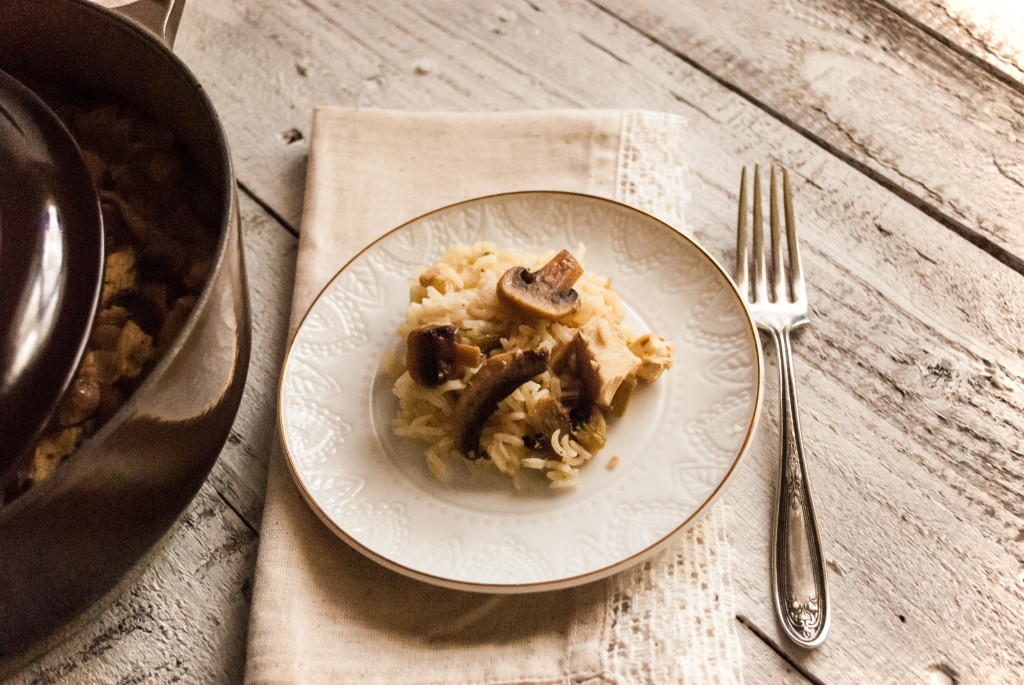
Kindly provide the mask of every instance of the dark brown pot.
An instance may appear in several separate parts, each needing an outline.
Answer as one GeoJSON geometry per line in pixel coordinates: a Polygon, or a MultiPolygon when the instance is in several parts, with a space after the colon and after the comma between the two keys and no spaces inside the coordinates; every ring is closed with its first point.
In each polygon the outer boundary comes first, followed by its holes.
{"type": "Polygon", "coordinates": [[[216,191],[219,209],[219,236],[214,267],[182,333],[124,407],[52,475],[0,511],[0,656],[12,655],[50,633],[108,592],[163,534],[198,491],[225,442],[241,398],[248,365],[251,331],[234,178],[225,136],[214,109],[196,79],[169,48],[182,3],[171,0],[147,0],[114,12],[81,0],[0,0],[0,68],[24,79],[49,78],[111,95],[160,119],[175,129],[216,191]],[[120,11],[150,23],[163,38],[122,17],[120,11]]]}

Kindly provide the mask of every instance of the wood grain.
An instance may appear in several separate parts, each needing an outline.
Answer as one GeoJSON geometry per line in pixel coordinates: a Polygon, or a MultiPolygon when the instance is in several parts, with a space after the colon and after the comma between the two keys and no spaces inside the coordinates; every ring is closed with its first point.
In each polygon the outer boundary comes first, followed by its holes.
{"type": "MultiPolygon", "coordinates": [[[[1019,603],[1024,550],[1015,538],[1021,529],[1021,504],[1013,485],[1021,476],[1021,363],[1016,341],[1024,323],[1011,302],[1024,293],[1016,273],[991,267],[989,257],[962,250],[953,236],[902,202],[873,197],[869,187],[834,164],[800,171],[804,178],[795,188],[812,308],[811,325],[794,344],[810,473],[832,575],[831,584],[836,610],[830,641],[812,656],[792,653],[794,661],[825,682],[866,682],[885,674],[896,682],[919,682],[948,667],[971,682],[1011,677],[1023,664],[1007,657],[1021,636],[1015,617],[994,607],[1019,603]],[[939,274],[973,272],[988,274],[976,291],[939,274]],[[963,316],[976,307],[989,312],[980,318],[963,316]],[[1000,367],[991,360],[1013,360],[1013,366],[1000,367]]],[[[726,497],[747,522],[767,522],[776,463],[776,379],[769,378],[765,421],[751,461],[726,497]]],[[[758,564],[741,577],[748,620],[780,644],[785,644],[774,625],[767,590],[768,527],[742,535],[740,549],[758,564]]],[[[715,179],[717,165],[696,174],[689,219],[702,226],[729,225],[734,191],[723,190],[730,178],[715,179]]],[[[697,233],[719,255],[729,255],[731,236],[717,230],[697,233]]],[[[762,139],[778,141],[780,137],[757,127],[762,139]]]]}
{"type": "Polygon", "coordinates": [[[751,100],[816,143],[829,149],[880,183],[1024,273],[1024,237],[1019,220],[1024,211],[1024,167],[1020,162],[1024,135],[1024,95],[874,0],[749,3],[744,1],[659,3],[655,0],[601,0],[601,6],[751,100]]]}
{"type": "MultiPolygon", "coordinates": [[[[914,682],[945,671],[985,677],[1008,673],[998,658],[1020,634],[1009,614],[987,619],[1008,635],[980,648],[950,635],[943,613],[958,606],[967,626],[979,619],[963,599],[974,594],[987,599],[973,607],[1006,605],[1017,590],[1009,580],[1021,554],[1005,534],[1020,522],[1010,494],[988,485],[993,472],[1019,477],[1017,434],[1019,401],[986,378],[1000,376],[1003,387],[1018,385],[1022,374],[1016,348],[1022,322],[1012,303],[1022,294],[1019,276],[707,75],[597,9],[576,3],[537,2],[499,11],[489,6],[395,3],[385,7],[251,4],[243,17],[213,13],[199,23],[212,31],[254,31],[244,42],[255,44],[256,26],[276,26],[275,40],[261,43],[246,55],[278,78],[249,80],[205,78],[221,111],[249,111],[243,121],[226,115],[233,141],[241,135],[249,154],[237,164],[247,185],[293,225],[299,224],[301,175],[297,170],[290,189],[274,169],[302,167],[302,141],[288,145],[277,133],[291,128],[297,114],[321,103],[460,109],[571,106],[645,106],[688,114],[693,130],[690,226],[718,255],[729,256],[738,167],[753,160],[782,159],[802,176],[797,188],[816,322],[796,347],[804,397],[806,432],[817,453],[811,467],[829,551],[838,606],[833,639],[815,655],[794,654],[775,629],[767,594],[767,529],[754,527],[737,543],[741,557],[761,561],[746,568],[740,581],[745,619],[816,679],[854,682],[884,673],[914,682]],[[907,585],[928,590],[936,577],[957,594],[927,598],[899,593],[907,585]],[[844,533],[855,520],[869,537],[848,542],[844,533]],[[939,532],[958,547],[919,537],[939,532]],[[987,497],[995,515],[971,503],[987,497]],[[1000,542],[976,543],[980,530],[1000,542]],[[961,558],[975,554],[980,562],[969,568],[961,558]],[[1004,585],[992,588],[990,574],[1004,578],[1004,585]],[[267,103],[253,116],[252,101],[267,103]]],[[[774,472],[772,427],[767,420],[764,437],[730,496],[749,522],[768,521],[774,472]]],[[[222,43],[208,42],[201,63],[217,64],[232,58],[222,43]]]]}
{"type": "MultiPolygon", "coordinates": [[[[243,83],[206,79],[222,111],[251,111],[252,99],[270,103],[229,130],[254,152],[238,166],[248,185],[292,223],[298,223],[299,204],[273,171],[301,158],[300,149],[273,138],[301,112],[325,102],[406,108],[492,109],[522,106],[646,106],[688,114],[693,130],[690,224],[717,255],[729,255],[736,177],[742,162],[782,159],[802,176],[797,188],[814,306],[814,325],[797,347],[807,438],[815,455],[811,469],[830,561],[838,607],[833,639],[814,655],[795,654],[776,632],[767,595],[767,522],[774,470],[774,437],[768,420],[763,441],[729,497],[753,524],[737,543],[741,557],[762,561],[743,570],[744,619],[814,677],[830,682],[868,681],[884,673],[897,680],[919,681],[944,672],[983,679],[1014,673],[1004,656],[1022,636],[1011,613],[981,613],[1014,603],[1021,550],[1012,540],[1021,520],[1011,489],[990,483],[995,474],[1008,484],[1021,475],[1019,432],[1020,401],[1009,390],[1023,377],[1017,349],[1023,322],[1014,304],[1023,293],[1016,274],[742,97],[597,9],[576,3],[537,2],[500,13],[491,6],[393,3],[385,7],[253,4],[233,29],[273,25],[275,38],[249,55],[279,77],[243,83]],[[950,634],[950,611],[972,636],[950,634]]],[[[221,45],[210,43],[207,65],[231,58],[221,45]]],[[[886,139],[895,154],[906,154],[913,145],[886,139]]]]}
{"type": "MultiPolygon", "coordinates": [[[[682,113],[691,121],[688,227],[715,256],[731,261],[739,168],[756,161],[783,161],[792,171],[812,309],[812,325],[793,343],[809,467],[830,570],[836,612],[830,641],[813,654],[792,649],[775,626],[768,594],[768,549],[777,449],[776,382],[769,372],[762,429],[725,497],[742,522],[734,532],[737,594],[747,682],[994,682],[1014,680],[1024,670],[1017,608],[1024,599],[1024,508],[1018,492],[1023,472],[1024,278],[959,234],[981,235],[995,254],[1021,257],[1021,105],[1016,90],[880,3],[810,1],[768,4],[727,3],[540,0],[499,4],[427,2],[334,3],[327,0],[189,0],[176,49],[202,80],[225,122],[239,178],[252,197],[243,197],[244,232],[254,307],[254,351],[245,398],[228,445],[203,491],[147,567],[89,621],[79,624],[28,664],[6,664],[7,682],[229,682],[241,679],[248,583],[257,536],[268,446],[274,437],[274,401],[288,313],[312,108],[324,104],[413,109],[483,110],[567,107],[641,107],[682,113]]],[[[893,4],[929,23],[928,2],[894,0],[893,4]]]]}
{"type": "Polygon", "coordinates": [[[0,664],[0,675],[7,684],[40,685],[59,682],[84,683],[238,682],[244,665],[244,640],[248,614],[249,578],[256,551],[256,536],[236,517],[208,483],[164,539],[107,597],[43,646],[43,653],[0,664]]]}
{"type": "Polygon", "coordinates": [[[948,43],[955,46],[981,63],[989,65],[995,71],[1024,86],[1024,8],[1018,3],[995,0],[879,0],[880,4],[900,14],[907,20],[932,32],[948,43]]]}

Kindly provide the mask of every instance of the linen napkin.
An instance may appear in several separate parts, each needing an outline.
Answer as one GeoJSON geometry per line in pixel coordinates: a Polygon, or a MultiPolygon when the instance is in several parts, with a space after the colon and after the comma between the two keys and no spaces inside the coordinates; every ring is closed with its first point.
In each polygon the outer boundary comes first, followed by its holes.
{"type": "MultiPolygon", "coordinates": [[[[732,606],[727,509],[720,503],[664,553],[612,578],[569,590],[521,595],[487,595],[443,589],[401,576],[366,559],[335,536],[310,510],[293,481],[279,445],[272,454],[251,611],[246,681],[253,684],[288,683],[474,684],[742,682],[741,655],[732,606]]],[[[306,192],[292,307],[292,331],[324,285],[358,251],[385,232],[432,209],[477,196],[516,190],[564,190],[605,196],[637,206],[683,229],[685,166],[683,147],[685,120],[673,115],[633,111],[555,111],[475,114],[423,113],[323,108],[314,112],[306,192]]]]}

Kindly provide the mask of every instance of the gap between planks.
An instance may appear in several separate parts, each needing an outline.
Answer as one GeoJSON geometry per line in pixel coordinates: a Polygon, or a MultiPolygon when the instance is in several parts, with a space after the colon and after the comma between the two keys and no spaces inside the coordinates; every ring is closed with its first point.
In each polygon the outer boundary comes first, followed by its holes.
{"type": "Polygon", "coordinates": [[[826,685],[823,681],[812,674],[804,667],[791,657],[773,640],[744,615],[738,614],[735,617],[738,622],[752,634],[773,650],[776,654],[792,668],[809,682],[815,685],[826,685]]]}
{"type": "Polygon", "coordinates": [[[975,53],[959,45],[924,22],[886,0],[870,0],[876,4],[908,24],[914,27],[983,70],[1018,93],[1024,96],[1024,83],[994,64],[980,57],[975,53]]]}
{"type": "MultiPolygon", "coordinates": [[[[875,170],[777,110],[736,84],[670,45],[665,41],[635,25],[601,4],[598,0],[587,0],[591,5],[644,38],[708,77],[729,91],[737,95],[876,183],[1019,274],[1024,275],[1024,259],[1014,254],[901,186],[880,172],[875,170]]],[[[951,48],[949,41],[942,38],[926,27],[909,20],[908,25],[938,39],[946,48],[951,48]]],[[[893,9],[881,0],[873,0],[902,20],[906,21],[904,14],[893,9]]],[[[1011,77],[1003,73],[999,81],[1004,82],[1011,77]]],[[[1024,86],[1017,84],[1014,90],[1023,90],[1024,86]]],[[[978,63],[977,58],[972,58],[971,63],[978,63]]],[[[986,71],[996,69],[988,65],[986,71]]],[[[962,50],[954,50],[960,55],[962,50]]]]}
{"type": "Polygon", "coordinates": [[[229,498],[216,487],[215,484],[211,483],[214,491],[222,501],[254,535],[258,539],[260,536],[259,531],[246,518],[236,506],[231,502],[229,498]]]}
{"type": "Polygon", "coordinates": [[[281,226],[292,235],[297,238],[299,237],[299,231],[288,222],[284,217],[240,180],[236,181],[239,190],[243,193],[255,203],[281,226]]]}

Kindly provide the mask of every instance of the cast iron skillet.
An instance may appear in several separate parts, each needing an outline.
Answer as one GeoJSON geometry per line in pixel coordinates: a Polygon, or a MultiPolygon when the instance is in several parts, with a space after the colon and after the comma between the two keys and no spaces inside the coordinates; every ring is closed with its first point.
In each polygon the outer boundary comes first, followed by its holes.
{"type": "Polygon", "coordinates": [[[129,401],[78,451],[45,480],[0,510],[0,656],[12,655],[49,634],[107,593],[167,530],[201,486],[226,439],[241,397],[249,360],[250,324],[233,172],[224,133],[212,105],[194,77],[169,48],[181,10],[181,0],[143,0],[114,12],[82,0],[0,0],[0,68],[26,83],[40,78],[102,93],[156,117],[176,130],[217,195],[219,232],[214,267],[181,334],[129,401]],[[147,22],[161,37],[120,15],[120,11],[147,22]]]}

